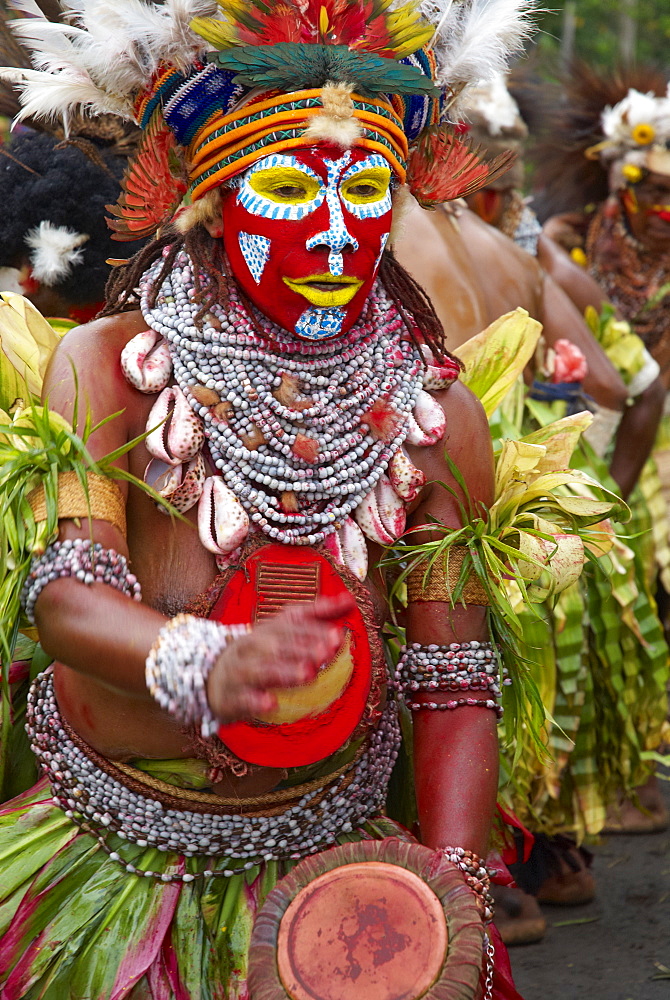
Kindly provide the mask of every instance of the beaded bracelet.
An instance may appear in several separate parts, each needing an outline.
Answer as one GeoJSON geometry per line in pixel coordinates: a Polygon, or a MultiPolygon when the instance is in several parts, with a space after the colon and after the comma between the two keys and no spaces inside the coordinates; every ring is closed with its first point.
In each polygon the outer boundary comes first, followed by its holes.
{"type": "Polygon", "coordinates": [[[22,589],[21,602],[25,615],[31,624],[35,624],[34,611],[36,603],[43,589],[50,583],[60,578],[72,577],[89,586],[95,583],[104,583],[137,601],[141,601],[141,588],[135,575],[129,572],[127,559],[122,555],[88,539],[77,538],[51,543],[43,554],[33,559],[29,574],[22,589]]]}
{"type": "Polygon", "coordinates": [[[493,920],[494,912],[494,900],[490,890],[490,880],[491,874],[483,859],[473,852],[460,847],[444,846],[439,852],[462,872],[466,882],[478,898],[484,922],[488,923],[493,920]]]}
{"type": "Polygon", "coordinates": [[[218,622],[180,613],[161,628],[146,660],[145,669],[146,684],[150,693],[161,706],[182,723],[199,725],[202,736],[207,738],[215,734],[221,722],[212,715],[207,699],[206,682],[217,659],[230,640],[248,633],[252,627],[247,624],[225,625],[218,622]]]}
{"type": "MultiPolygon", "coordinates": [[[[467,706],[481,706],[503,714],[498,703],[501,693],[498,683],[499,667],[495,650],[491,644],[474,640],[467,643],[454,643],[444,646],[433,644],[425,646],[417,643],[404,647],[395,674],[396,687],[401,694],[481,690],[490,696],[482,700],[470,697],[464,697],[441,702],[420,702],[407,699],[408,706],[414,711],[425,709],[445,711],[467,706]]],[[[503,683],[508,683],[506,676],[503,683]]]]}

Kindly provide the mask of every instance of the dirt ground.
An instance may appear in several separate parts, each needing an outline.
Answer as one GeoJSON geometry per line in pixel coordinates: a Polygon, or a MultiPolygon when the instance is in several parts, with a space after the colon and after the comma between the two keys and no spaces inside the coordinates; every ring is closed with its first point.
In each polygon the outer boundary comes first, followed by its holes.
{"type": "MultiPolygon", "coordinates": [[[[670,834],[670,830],[651,836],[608,836],[594,850],[594,868],[598,890],[596,899],[590,904],[579,907],[543,907],[549,926],[544,940],[538,944],[511,949],[510,954],[517,987],[525,1000],[670,1000],[670,834]]],[[[667,802],[670,807],[670,781],[663,781],[667,802]]]]}

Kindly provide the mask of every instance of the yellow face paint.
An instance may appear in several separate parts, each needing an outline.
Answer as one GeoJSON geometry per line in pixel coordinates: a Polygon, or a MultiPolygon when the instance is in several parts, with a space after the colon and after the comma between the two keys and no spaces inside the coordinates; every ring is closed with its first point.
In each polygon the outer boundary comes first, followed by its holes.
{"type": "Polygon", "coordinates": [[[277,204],[292,205],[301,205],[314,201],[322,189],[322,185],[317,178],[297,168],[280,166],[264,169],[250,175],[248,182],[249,186],[256,194],[277,204]]]}
{"type": "Polygon", "coordinates": [[[342,196],[350,203],[356,205],[365,205],[380,201],[386,197],[389,191],[391,176],[390,169],[386,167],[371,167],[357,173],[343,182],[341,189],[342,196]]]}
{"type": "Polygon", "coordinates": [[[285,276],[283,278],[284,283],[293,291],[301,295],[313,305],[323,308],[347,305],[352,300],[362,284],[361,280],[345,276],[334,276],[330,273],[310,275],[304,278],[291,279],[285,276]]]}

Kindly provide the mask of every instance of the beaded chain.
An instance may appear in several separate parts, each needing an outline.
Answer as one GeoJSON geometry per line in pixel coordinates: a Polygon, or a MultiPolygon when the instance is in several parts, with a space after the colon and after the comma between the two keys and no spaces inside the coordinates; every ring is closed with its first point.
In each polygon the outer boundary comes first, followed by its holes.
{"type": "Polygon", "coordinates": [[[494,900],[490,890],[490,872],[482,858],[473,852],[460,847],[453,847],[447,846],[440,849],[440,853],[463,873],[466,882],[478,898],[478,903],[485,923],[489,923],[493,919],[494,911],[494,900]]]}
{"type": "MultiPolygon", "coordinates": [[[[475,641],[445,645],[430,644],[426,646],[416,643],[402,649],[395,675],[396,688],[406,699],[409,708],[413,711],[425,710],[446,711],[468,706],[482,707],[495,711],[498,716],[502,716],[502,708],[499,703],[501,692],[498,682],[499,666],[495,650],[491,643],[475,641]],[[481,690],[491,696],[482,700],[470,696],[439,702],[413,701],[410,693],[455,692],[481,690]]],[[[503,684],[509,683],[505,671],[503,684]]]]}
{"type": "Polygon", "coordinates": [[[157,261],[143,276],[141,307],[146,322],[168,342],[176,380],[195,413],[203,420],[211,458],[229,487],[264,534],[282,543],[313,546],[330,535],[373,489],[409,433],[410,417],[423,383],[424,365],[418,350],[407,337],[402,318],[380,284],[372,289],[364,316],[348,332],[332,340],[305,341],[280,328],[256,311],[253,322],[232,283],[225,308],[215,304],[200,328],[195,324],[198,307],[190,258],[181,251],[170,274],[164,279],[153,308],[148,301],[162,261],[157,261]],[[374,435],[365,418],[377,405],[392,415],[383,436],[374,435]],[[198,402],[204,388],[231,407],[222,418],[215,407],[198,402]],[[295,495],[297,510],[287,509],[281,499],[286,492],[295,495]],[[292,405],[281,401],[287,382],[291,387],[292,405]]]}
{"type": "Polygon", "coordinates": [[[73,577],[86,585],[101,583],[111,586],[136,601],[141,601],[141,588],[136,576],[129,572],[127,559],[115,551],[86,539],[78,538],[55,542],[48,546],[44,553],[32,560],[30,571],[21,593],[21,603],[27,618],[31,624],[35,624],[34,611],[37,600],[42,591],[49,583],[61,578],[73,577]]]}
{"type": "Polygon", "coordinates": [[[396,704],[388,701],[377,727],[368,737],[361,755],[325,789],[306,792],[296,803],[269,815],[243,815],[165,807],[158,799],[131,790],[117,778],[103,771],[81,745],[76,745],[65,730],[54,693],[52,671],[50,667],[34,680],[28,698],[26,727],[33,751],[51,786],[55,802],[75,824],[95,836],[110,858],[132,873],[165,881],[189,881],[214,875],[228,878],[263,861],[297,860],[331,846],[343,834],[357,829],[384,806],[390,774],[397,758],[400,736],[396,704]],[[228,862],[225,868],[181,875],[141,870],[123,860],[107,843],[109,832],[132,843],[186,856],[224,857],[228,862]]]}
{"type": "Polygon", "coordinates": [[[246,634],[252,629],[250,624],[227,625],[186,614],[178,614],[161,628],[146,660],[145,677],[149,692],[161,706],[182,723],[199,725],[202,736],[206,738],[216,735],[220,722],[212,714],[207,700],[206,681],[217,659],[230,640],[246,634]]]}
{"type": "MultiPolygon", "coordinates": [[[[442,848],[439,852],[462,872],[466,883],[471,889],[475,895],[485,924],[491,923],[494,916],[494,901],[490,886],[490,881],[493,870],[488,869],[483,859],[473,852],[463,848],[446,846],[442,848]]],[[[493,988],[493,974],[495,954],[494,946],[488,934],[485,931],[483,944],[484,958],[484,987],[482,1000],[491,1000],[493,988]]]]}

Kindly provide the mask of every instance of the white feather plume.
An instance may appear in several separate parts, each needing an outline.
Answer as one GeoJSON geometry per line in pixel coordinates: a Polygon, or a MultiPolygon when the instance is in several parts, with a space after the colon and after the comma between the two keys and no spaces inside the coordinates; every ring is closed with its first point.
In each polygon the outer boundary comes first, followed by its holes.
{"type": "Polygon", "coordinates": [[[29,248],[32,273],[35,279],[49,286],[56,284],[68,276],[75,265],[81,262],[83,255],[82,245],[89,240],[89,235],[79,233],[64,226],[56,226],[47,221],[43,221],[25,236],[25,241],[29,248]]]}
{"type": "Polygon", "coordinates": [[[505,77],[501,74],[497,74],[487,83],[479,83],[465,91],[463,98],[459,104],[459,111],[465,121],[473,122],[481,127],[492,137],[512,133],[525,135],[528,131],[521,118],[518,105],[508,90],[505,77]]]}
{"type": "Polygon", "coordinates": [[[423,0],[421,7],[423,14],[437,28],[432,44],[435,51],[438,67],[438,81],[448,94],[458,95],[464,88],[482,81],[488,81],[498,74],[504,74],[512,58],[520,52],[533,29],[532,13],[537,9],[536,0],[423,0]]]}
{"type": "MultiPolygon", "coordinates": [[[[162,6],[143,0],[61,0],[62,19],[60,23],[51,22],[42,15],[34,0],[12,0],[17,11],[31,16],[10,22],[11,28],[30,51],[36,71],[26,72],[18,79],[22,87],[24,107],[21,117],[35,116],[52,117],[65,114],[76,106],[94,114],[106,112],[132,118],[132,98],[147,85],[163,60],[185,71],[203,50],[205,42],[188,27],[192,18],[214,13],[216,0],[167,0],[162,6]]],[[[4,73],[4,79],[18,80],[4,73]]]]}
{"type": "Polygon", "coordinates": [[[602,114],[601,119],[604,135],[612,142],[612,148],[621,151],[629,147],[633,149],[640,147],[633,137],[633,130],[639,125],[647,125],[653,128],[658,141],[665,142],[670,138],[670,84],[667,93],[664,97],[658,97],[653,92],[643,93],[631,88],[623,99],[613,107],[607,106],[602,114]]]}
{"type": "Polygon", "coordinates": [[[19,121],[31,118],[50,120],[63,120],[67,129],[68,114],[76,108],[92,115],[111,113],[126,119],[133,118],[132,104],[106,93],[95,86],[88,76],[70,71],[52,73],[23,69],[0,69],[0,78],[16,85],[21,94],[22,109],[15,120],[19,121]]]}

